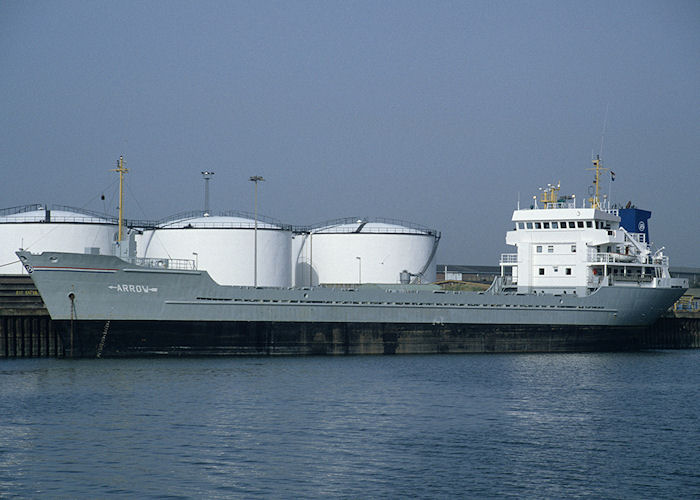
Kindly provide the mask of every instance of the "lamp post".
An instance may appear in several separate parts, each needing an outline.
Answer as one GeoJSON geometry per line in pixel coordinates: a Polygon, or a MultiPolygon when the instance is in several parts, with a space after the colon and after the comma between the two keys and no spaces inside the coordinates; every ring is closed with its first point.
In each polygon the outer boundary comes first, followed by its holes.
{"type": "Polygon", "coordinates": [[[361,261],[362,263],[361,257],[357,256],[356,258],[358,261],[358,284],[361,284],[361,261]]]}
{"type": "Polygon", "coordinates": [[[254,286],[257,287],[257,230],[258,226],[257,219],[257,192],[258,182],[266,180],[261,176],[252,176],[248,179],[255,184],[254,191],[254,286]]]}
{"type": "Polygon", "coordinates": [[[210,213],[209,196],[209,182],[211,178],[214,174],[214,172],[208,171],[202,171],[201,173],[205,182],[205,188],[204,211],[204,215],[208,217],[210,213]]]}

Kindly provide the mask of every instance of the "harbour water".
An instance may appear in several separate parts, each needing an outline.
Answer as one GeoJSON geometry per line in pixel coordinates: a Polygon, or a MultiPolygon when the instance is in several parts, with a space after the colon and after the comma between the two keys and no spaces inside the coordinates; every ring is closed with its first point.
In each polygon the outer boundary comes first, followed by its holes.
{"type": "Polygon", "coordinates": [[[687,498],[700,496],[700,350],[608,354],[482,355],[328,357],[89,360],[45,359],[0,361],[0,498],[156,498],[448,497],[491,498],[496,497],[687,498]]]}

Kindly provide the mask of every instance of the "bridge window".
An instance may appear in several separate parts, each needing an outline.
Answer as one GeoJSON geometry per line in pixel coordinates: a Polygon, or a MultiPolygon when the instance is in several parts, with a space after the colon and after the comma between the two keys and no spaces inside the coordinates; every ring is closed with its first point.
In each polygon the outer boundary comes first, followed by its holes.
{"type": "Polygon", "coordinates": [[[541,229],[541,223],[539,222],[535,222],[535,229],[541,229]]]}
{"type": "Polygon", "coordinates": [[[545,229],[549,229],[550,226],[549,222],[543,222],[543,228],[545,229]]]}
{"type": "Polygon", "coordinates": [[[575,226],[575,222],[571,221],[568,222],[569,228],[573,229],[577,226],[575,226]]]}
{"type": "Polygon", "coordinates": [[[524,229],[524,227],[525,227],[523,222],[519,222],[518,225],[518,229],[524,229]]]}
{"type": "Polygon", "coordinates": [[[528,222],[526,223],[527,229],[533,229],[533,226],[532,222],[528,222]]]}
{"type": "Polygon", "coordinates": [[[557,229],[558,227],[558,222],[555,221],[551,223],[553,229],[557,229]]]}
{"type": "Polygon", "coordinates": [[[578,221],[578,226],[579,228],[583,228],[584,226],[584,222],[582,221],[578,221]]]}
{"type": "Polygon", "coordinates": [[[588,228],[592,228],[592,221],[586,221],[586,227],[588,228]]]}

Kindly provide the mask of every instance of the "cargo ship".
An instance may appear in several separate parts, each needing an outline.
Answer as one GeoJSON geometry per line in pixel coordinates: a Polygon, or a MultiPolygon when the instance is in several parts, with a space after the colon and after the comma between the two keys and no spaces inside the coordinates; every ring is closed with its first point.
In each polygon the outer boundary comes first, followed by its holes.
{"type": "Polygon", "coordinates": [[[485,292],[448,291],[434,285],[404,283],[293,287],[220,285],[191,261],[133,257],[120,228],[116,256],[45,251],[37,255],[23,250],[16,253],[37,286],[69,357],[98,357],[212,355],[330,355],[495,352],[562,352],[635,349],[641,331],[661,316],[687,290],[687,280],[671,278],[663,249],[653,251],[649,242],[648,221],[652,213],[632,207],[610,208],[597,192],[603,170],[599,158],[594,159],[595,191],[588,200],[578,204],[574,196],[559,196],[560,186],[548,185],[528,209],[517,208],[512,215],[513,229],[506,233],[506,243],[516,247],[516,252],[500,256],[501,273],[485,292]]]}

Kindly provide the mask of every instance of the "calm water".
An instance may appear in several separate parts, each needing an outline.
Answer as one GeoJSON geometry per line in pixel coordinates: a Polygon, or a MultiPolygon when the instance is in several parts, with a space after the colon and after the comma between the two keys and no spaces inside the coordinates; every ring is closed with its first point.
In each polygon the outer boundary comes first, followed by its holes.
{"type": "Polygon", "coordinates": [[[0,497],[267,497],[512,497],[677,498],[700,497],[700,351],[668,351],[632,354],[495,355],[256,359],[96,360],[0,360],[0,497]]]}

